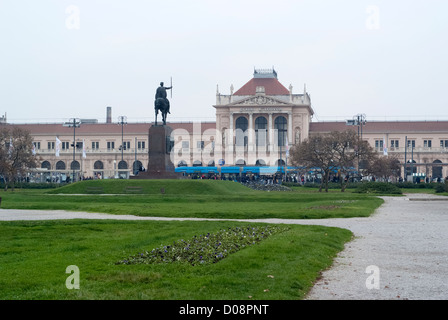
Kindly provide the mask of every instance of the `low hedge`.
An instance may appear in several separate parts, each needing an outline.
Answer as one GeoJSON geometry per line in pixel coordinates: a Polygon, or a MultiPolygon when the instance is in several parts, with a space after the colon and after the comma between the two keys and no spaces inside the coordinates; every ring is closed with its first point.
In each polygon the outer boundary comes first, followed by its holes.
{"type": "Polygon", "coordinates": [[[435,187],[435,192],[437,193],[441,193],[448,192],[448,181],[445,181],[445,183],[438,183],[435,187]]]}
{"type": "MultiPolygon", "coordinates": [[[[14,184],[14,188],[19,189],[51,189],[60,187],[65,184],[53,183],[40,183],[20,182],[15,182],[14,184]]],[[[0,189],[4,189],[6,185],[2,182],[1,184],[0,182],[0,189]]],[[[8,188],[12,187],[10,183],[8,183],[8,188]]]]}
{"type": "Polygon", "coordinates": [[[363,182],[358,185],[358,187],[352,192],[359,193],[365,193],[386,194],[402,194],[401,189],[394,184],[393,184],[385,182],[363,182]]]}

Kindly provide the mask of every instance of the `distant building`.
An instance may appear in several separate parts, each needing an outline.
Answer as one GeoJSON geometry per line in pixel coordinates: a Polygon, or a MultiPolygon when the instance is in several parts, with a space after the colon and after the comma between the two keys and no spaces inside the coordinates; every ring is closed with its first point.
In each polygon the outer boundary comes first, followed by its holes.
{"type": "MultiPolygon", "coordinates": [[[[424,179],[441,179],[448,176],[448,121],[368,121],[360,127],[360,135],[379,153],[383,155],[396,156],[402,165],[402,171],[401,176],[405,177],[405,164],[406,162],[407,177],[418,176],[424,179]]],[[[358,125],[347,125],[346,122],[312,122],[310,125],[310,134],[325,133],[350,129],[358,131],[358,125]]]]}
{"type": "MultiPolygon", "coordinates": [[[[288,149],[314,134],[351,129],[359,132],[378,153],[397,156],[402,165],[402,177],[405,176],[405,162],[408,176],[417,175],[430,179],[448,177],[448,121],[369,121],[360,123],[355,120],[344,122],[312,122],[313,110],[310,96],[304,87],[302,92],[294,94],[292,84],[287,88],[279,82],[275,69],[264,70],[254,70],[252,79],[236,91],[231,85],[229,94],[221,94],[218,87],[216,93],[216,122],[167,123],[173,130],[171,141],[173,146],[172,161],[176,167],[209,167],[211,171],[224,173],[227,167],[237,166],[243,168],[290,165],[287,158],[288,149]]],[[[84,119],[76,129],[61,124],[14,124],[31,132],[34,141],[36,154],[41,159],[37,174],[41,180],[63,180],[75,173],[76,180],[81,177],[126,178],[140,170],[145,170],[148,163],[148,131],[151,123],[128,123],[123,126],[111,121],[112,108],[108,105],[106,123],[100,123],[93,119],[84,119]]],[[[0,118],[0,124],[7,125],[6,114],[0,118]]]]}
{"type": "Polygon", "coordinates": [[[286,156],[286,149],[308,137],[311,118],[314,113],[309,95],[305,89],[299,94],[293,94],[291,84],[287,90],[278,80],[276,70],[255,70],[253,78],[233,94],[232,89],[229,95],[223,95],[217,91],[216,96],[216,128],[219,135],[215,145],[218,152],[222,152],[226,163],[242,165],[264,165],[273,166],[285,164],[286,156]]]}

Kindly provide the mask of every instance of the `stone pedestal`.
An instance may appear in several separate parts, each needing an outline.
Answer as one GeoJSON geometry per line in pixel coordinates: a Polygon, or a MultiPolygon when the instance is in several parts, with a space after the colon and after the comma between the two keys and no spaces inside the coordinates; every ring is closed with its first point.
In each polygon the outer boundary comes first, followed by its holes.
{"type": "Polygon", "coordinates": [[[182,177],[182,174],[175,172],[175,168],[170,158],[170,153],[172,146],[170,138],[172,130],[169,126],[163,125],[156,126],[151,126],[149,130],[148,137],[149,160],[146,172],[139,172],[137,176],[131,177],[134,179],[178,179],[182,177]]]}

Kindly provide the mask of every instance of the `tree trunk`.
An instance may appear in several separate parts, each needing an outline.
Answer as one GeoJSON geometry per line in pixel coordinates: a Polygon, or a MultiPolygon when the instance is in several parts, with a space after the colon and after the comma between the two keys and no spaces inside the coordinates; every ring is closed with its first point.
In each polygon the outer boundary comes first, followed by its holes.
{"type": "Polygon", "coordinates": [[[328,191],[329,177],[330,171],[331,170],[327,170],[325,173],[325,192],[329,192],[328,191]]]}

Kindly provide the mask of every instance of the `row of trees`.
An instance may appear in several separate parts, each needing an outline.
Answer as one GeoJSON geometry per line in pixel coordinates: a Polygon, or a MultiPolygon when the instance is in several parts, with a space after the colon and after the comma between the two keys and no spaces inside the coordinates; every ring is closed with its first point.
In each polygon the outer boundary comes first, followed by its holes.
{"type": "MultiPolygon", "coordinates": [[[[324,189],[328,193],[328,183],[332,172],[337,170],[342,177],[349,177],[349,172],[354,167],[362,167],[364,173],[382,178],[386,178],[400,175],[400,165],[398,160],[394,157],[381,157],[373,149],[367,141],[360,139],[358,135],[352,130],[347,130],[341,132],[337,131],[326,134],[320,134],[311,136],[303,142],[293,147],[290,152],[290,160],[293,165],[303,166],[308,169],[315,168],[319,168],[322,174],[322,178],[319,192],[324,189]]],[[[341,191],[344,191],[348,183],[349,179],[340,179],[341,185],[341,191]]]]}
{"type": "Polygon", "coordinates": [[[32,138],[29,132],[18,127],[0,126],[0,180],[3,180],[5,184],[5,191],[8,187],[8,183],[14,190],[14,182],[21,178],[26,176],[27,171],[31,168],[35,168],[37,166],[38,162],[36,158],[33,154],[33,149],[32,138]]]}

